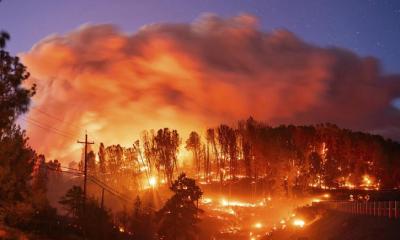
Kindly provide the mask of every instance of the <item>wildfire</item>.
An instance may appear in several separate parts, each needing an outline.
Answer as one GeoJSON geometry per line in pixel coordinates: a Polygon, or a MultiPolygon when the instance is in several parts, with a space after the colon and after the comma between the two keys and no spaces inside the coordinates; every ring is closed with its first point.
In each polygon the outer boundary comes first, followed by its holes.
{"type": "Polygon", "coordinates": [[[208,204],[212,203],[212,199],[210,198],[203,198],[201,202],[204,204],[208,204]]]}
{"type": "Polygon", "coordinates": [[[293,225],[296,227],[303,228],[305,224],[304,220],[300,219],[294,219],[293,221],[293,225]]]}
{"type": "Polygon", "coordinates": [[[149,184],[151,187],[155,187],[157,183],[157,179],[153,176],[149,178],[149,184]]]}
{"type": "Polygon", "coordinates": [[[371,186],[372,182],[372,181],[368,175],[364,175],[363,178],[363,185],[367,187],[370,186],[371,186]]]}
{"type": "Polygon", "coordinates": [[[346,188],[353,189],[355,188],[355,185],[353,183],[346,181],[344,185],[346,188]]]}
{"type": "Polygon", "coordinates": [[[266,205],[266,203],[265,199],[262,200],[256,203],[242,202],[243,201],[233,200],[229,200],[229,201],[224,198],[222,198],[220,202],[221,205],[227,207],[227,206],[236,207],[255,207],[259,206],[261,207],[266,205]]]}
{"type": "Polygon", "coordinates": [[[255,204],[254,204],[243,202],[233,200],[231,201],[227,201],[226,199],[222,199],[221,201],[221,205],[224,206],[229,206],[246,207],[255,207],[255,204]]]}
{"type": "Polygon", "coordinates": [[[259,229],[263,227],[262,223],[258,222],[254,224],[254,228],[255,228],[259,229]]]}

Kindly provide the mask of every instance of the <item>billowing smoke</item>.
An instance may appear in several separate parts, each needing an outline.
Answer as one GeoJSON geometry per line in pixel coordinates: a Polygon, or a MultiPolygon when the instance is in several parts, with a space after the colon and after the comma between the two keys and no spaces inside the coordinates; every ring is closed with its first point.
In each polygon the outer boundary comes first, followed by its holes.
{"type": "Polygon", "coordinates": [[[32,75],[31,80],[39,86],[31,111],[27,116],[27,128],[31,143],[37,150],[52,158],[71,160],[71,152],[78,156],[80,147],[75,141],[87,130],[96,142],[131,144],[143,129],[167,127],[176,128],[185,135],[191,129],[203,130],[205,126],[212,126],[221,122],[232,123],[250,116],[275,124],[286,123],[303,124],[325,122],[332,122],[344,127],[386,134],[388,136],[398,130],[399,112],[392,106],[392,102],[399,93],[400,76],[386,76],[380,72],[378,60],[370,57],[364,58],[344,49],[319,47],[305,42],[286,29],[267,32],[261,30],[255,17],[247,15],[224,19],[214,15],[205,15],[191,24],[156,24],[145,26],[135,33],[126,33],[111,25],[87,25],[64,35],[52,35],[36,44],[31,50],[22,56],[32,75]],[[58,129],[65,137],[50,131],[50,127],[58,129]]]}

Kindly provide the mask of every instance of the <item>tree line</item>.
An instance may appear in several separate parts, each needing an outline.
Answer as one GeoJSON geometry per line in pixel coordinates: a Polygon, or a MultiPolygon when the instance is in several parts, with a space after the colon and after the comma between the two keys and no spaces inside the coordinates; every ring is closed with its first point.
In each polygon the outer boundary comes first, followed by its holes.
{"type": "Polygon", "coordinates": [[[95,154],[92,150],[90,154],[89,168],[93,173],[101,176],[110,184],[128,180],[127,186],[134,186],[134,190],[141,190],[151,176],[157,176],[158,181],[169,183],[180,170],[190,173],[197,179],[206,183],[216,183],[223,184],[247,180],[260,184],[264,192],[270,194],[300,194],[311,187],[322,188],[367,188],[374,189],[400,187],[400,145],[396,142],[377,135],[343,129],[330,123],[305,126],[284,125],[273,127],[265,123],[250,118],[239,122],[234,127],[222,124],[214,128],[207,129],[203,135],[195,131],[191,132],[183,144],[178,131],[166,128],[156,131],[152,130],[143,132],[141,139],[136,141],[132,146],[127,148],[119,145],[113,145],[106,147],[101,143],[98,152],[98,161],[95,160],[95,154]],[[178,152],[183,147],[192,153],[192,163],[179,166],[178,161],[178,152]]]}

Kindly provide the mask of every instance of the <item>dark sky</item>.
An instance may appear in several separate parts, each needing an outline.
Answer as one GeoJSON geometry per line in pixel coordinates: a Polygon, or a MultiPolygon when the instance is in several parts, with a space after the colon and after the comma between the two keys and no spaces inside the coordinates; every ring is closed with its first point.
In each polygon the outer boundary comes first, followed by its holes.
{"type": "Polygon", "coordinates": [[[29,50],[39,40],[53,33],[64,33],[72,30],[85,23],[110,23],[115,24],[125,31],[133,32],[145,24],[160,22],[191,22],[203,13],[210,12],[226,17],[244,13],[250,13],[260,18],[263,29],[268,30],[279,28],[285,28],[295,33],[307,41],[323,46],[329,46],[333,45],[348,48],[364,56],[371,55],[381,59],[385,72],[400,72],[400,0],[249,0],[115,0],[3,0],[0,4],[0,28],[10,32],[12,39],[8,47],[13,53],[17,53],[29,50]]]}

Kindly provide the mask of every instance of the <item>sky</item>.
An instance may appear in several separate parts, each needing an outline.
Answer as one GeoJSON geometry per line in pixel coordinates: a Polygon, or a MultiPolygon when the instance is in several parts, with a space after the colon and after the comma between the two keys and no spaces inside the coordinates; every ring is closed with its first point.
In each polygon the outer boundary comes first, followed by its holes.
{"type": "Polygon", "coordinates": [[[134,32],[145,24],[161,22],[191,22],[205,12],[214,13],[225,17],[234,16],[241,13],[248,13],[256,16],[260,19],[261,27],[266,30],[278,28],[285,28],[298,35],[306,41],[323,46],[338,46],[350,49],[364,56],[371,55],[381,59],[383,68],[386,72],[399,72],[400,68],[400,1],[396,0],[306,0],[299,1],[289,0],[148,0],[73,0],[65,1],[43,0],[3,0],[0,6],[0,28],[10,32],[13,40],[9,44],[8,49],[14,53],[27,51],[39,40],[53,33],[64,33],[72,30],[85,23],[111,23],[120,27],[123,31],[134,32]]]}
{"type": "Polygon", "coordinates": [[[59,1],[49,0],[3,0],[0,4],[0,28],[12,34],[7,49],[19,55],[31,74],[26,85],[37,83],[37,91],[29,111],[22,119],[32,146],[39,152],[66,162],[80,157],[81,146],[75,142],[87,130],[91,139],[97,143],[130,145],[140,137],[141,131],[166,127],[178,129],[184,139],[193,129],[203,134],[207,127],[214,127],[222,123],[233,124],[250,116],[274,126],[281,124],[314,124],[330,122],[344,128],[369,132],[400,140],[400,23],[400,1],[349,0],[345,1],[317,0],[290,1],[286,0],[213,0],[106,1],[102,0],[59,1]]]}

